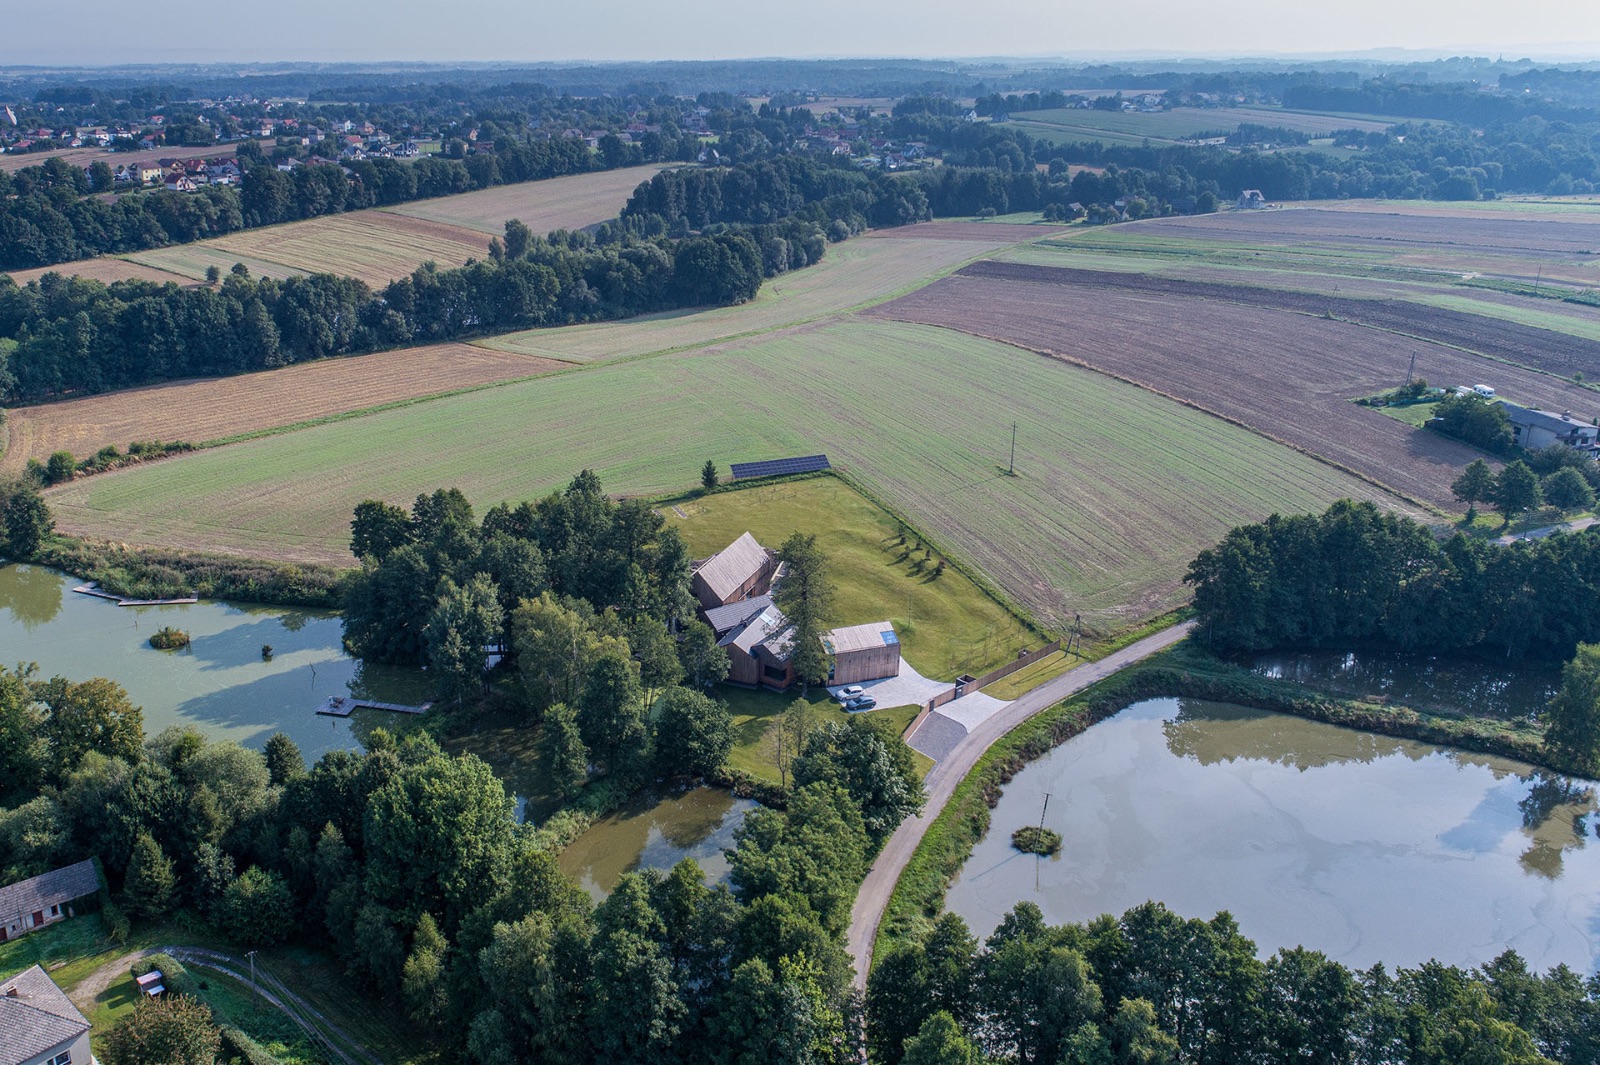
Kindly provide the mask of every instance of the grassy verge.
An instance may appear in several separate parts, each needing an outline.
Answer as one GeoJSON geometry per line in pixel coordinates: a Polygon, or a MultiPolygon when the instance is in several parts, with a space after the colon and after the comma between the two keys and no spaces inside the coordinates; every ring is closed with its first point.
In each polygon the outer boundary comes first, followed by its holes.
{"type": "MultiPolygon", "coordinates": [[[[768,736],[785,710],[801,698],[798,694],[723,687],[715,695],[728,704],[733,716],[734,745],[728,760],[729,769],[769,783],[779,783],[779,772],[768,736]]],[[[814,689],[804,701],[810,707],[813,725],[817,727],[846,721],[851,716],[822,689],[814,689]]],[[[910,705],[901,707],[881,708],[869,712],[874,719],[892,721],[901,733],[921,710],[919,706],[910,705]]],[[[913,751],[919,770],[925,775],[933,762],[913,751]]]]}
{"type": "Polygon", "coordinates": [[[952,798],[928,830],[896,886],[879,928],[874,957],[911,935],[940,913],[949,884],[989,826],[990,812],[1005,785],[1022,767],[1093,725],[1141,699],[1175,696],[1205,698],[1290,714],[1345,727],[1512,758],[1558,770],[1568,768],[1552,762],[1542,747],[1542,732],[1537,726],[1458,715],[1433,714],[1336,696],[1287,682],[1266,679],[1182,644],[1048,709],[1006,735],[987,751],[953,793],[952,798]]]}
{"type": "Polygon", "coordinates": [[[133,598],[169,598],[189,595],[230,600],[306,607],[337,608],[345,570],[322,564],[297,564],[167,549],[130,546],[112,542],[53,536],[32,560],[98,582],[105,590],[133,598]]]}

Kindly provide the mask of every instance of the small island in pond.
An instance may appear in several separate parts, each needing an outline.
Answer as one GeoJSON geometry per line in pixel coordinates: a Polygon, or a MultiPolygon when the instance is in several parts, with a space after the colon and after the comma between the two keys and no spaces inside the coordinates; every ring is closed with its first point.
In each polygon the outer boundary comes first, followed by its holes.
{"type": "Polygon", "coordinates": [[[176,649],[189,646],[191,640],[189,635],[186,631],[168,627],[163,627],[151,636],[148,641],[150,646],[155,649],[164,650],[176,649]]]}
{"type": "Polygon", "coordinates": [[[1038,826],[1026,826],[1015,831],[1012,836],[1012,843],[1015,848],[1025,853],[1031,853],[1049,857],[1059,852],[1062,842],[1061,836],[1057,832],[1038,826]]]}

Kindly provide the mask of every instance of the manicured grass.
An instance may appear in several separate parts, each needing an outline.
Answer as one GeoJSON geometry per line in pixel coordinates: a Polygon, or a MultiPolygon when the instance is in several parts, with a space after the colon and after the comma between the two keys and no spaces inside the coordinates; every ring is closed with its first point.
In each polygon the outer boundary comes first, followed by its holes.
{"type": "Polygon", "coordinates": [[[74,983],[89,970],[79,971],[85,960],[114,949],[119,952],[123,949],[110,944],[106,936],[104,924],[98,912],[74,917],[41,930],[0,944],[0,978],[8,977],[38,963],[64,984],[74,983]]]}
{"type": "Polygon", "coordinates": [[[1075,653],[1070,655],[1063,651],[1052,654],[1012,674],[981,689],[983,693],[995,698],[1008,701],[1016,698],[1035,687],[1084,662],[1084,658],[1075,653]]]}
{"type": "Polygon", "coordinates": [[[1372,408],[1383,415],[1413,426],[1420,428],[1431,418],[1437,406],[1437,402],[1431,402],[1400,406],[1388,406],[1372,408]]]}
{"type": "MultiPolygon", "coordinates": [[[[774,783],[780,782],[780,776],[768,736],[780,717],[800,697],[798,688],[785,694],[762,690],[749,690],[724,685],[715,692],[716,697],[727,703],[732,714],[734,731],[734,746],[728,761],[728,767],[774,783]]],[[[812,722],[815,727],[846,721],[851,717],[825,690],[813,688],[804,700],[811,708],[812,722]]],[[[867,712],[876,720],[889,720],[902,734],[922,708],[910,704],[902,707],[882,708],[867,712]]],[[[920,773],[925,776],[934,762],[918,752],[913,751],[913,758],[920,773]]]]}
{"type": "Polygon", "coordinates": [[[895,625],[906,660],[925,676],[951,680],[965,671],[978,675],[1013,658],[1017,648],[1042,643],[1026,625],[952,566],[937,578],[932,576],[938,556],[919,573],[912,570],[923,551],[901,560],[919,541],[912,532],[901,547],[899,524],[887,513],[837,478],[822,477],[726,491],[660,508],[664,518],[681,532],[695,557],[706,557],[748,531],[763,545],[777,549],[791,533],[814,534],[828,556],[837,592],[837,625],[852,625],[888,619],[895,625]]]}
{"type": "Polygon", "coordinates": [[[1275,442],[1125,383],[1003,344],[936,327],[851,320],[777,334],[757,342],[561,374],[319,426],[72,483],[48,493],[61,529],[112,539],[307,559],[344,560],[351,510],[365,497],[403,503],[438,486],[457,485],[478,505],[538,497],[592,468],[611,492],[661,494],[694,485],[705,458],[728,462],[825,452],[858,483],[933,538],[936,551],[970,564],[1048,628],[1079,613],[1095,632],[1119,631],[1186,599],[1179,580],[1187,561],[1234,525],[1273,513],[1314,511],[1341,497],[1374,498],[1376,489],[1275,442]],[[1006,476],[1012,421],[1019,425],[1015,477],[1006,476]]]}

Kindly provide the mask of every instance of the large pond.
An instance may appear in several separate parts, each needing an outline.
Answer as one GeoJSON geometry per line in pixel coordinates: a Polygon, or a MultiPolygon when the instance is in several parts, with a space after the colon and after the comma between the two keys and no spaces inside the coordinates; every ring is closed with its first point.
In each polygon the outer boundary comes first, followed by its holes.
{"type": "Polygon", "coordinates": [[[1552,698],[1560,684],[1560,663],[1511,662],[1420,654],[1373,651],[1342,652],[1314,651],[1310,652],[1281,652],[1258,656],[1252,663],[1253,670],[1263,676],[1291,681],[1357,697],[1376,697],[1386,702],[1434,712],[1466,712],[1509,719],[1536,716],[1552,698]]]}
{"type": "Polygon", "coordinates": [[[668,870],[684,858],[693,858],[701,865],[709,883],[726,882],[730,869],[724,850],[733,847],[733,836],[756,802],[736,798],[725,790],[701,787],[662,801],[651,807],[624,811],[597,822],[560,854],[560,865],[598,901],[614,889],[623,873],[644,869],[668,870]]]}
{"type": "MultiPolygon", "coordinates": [[[[343,652],[339,618],[333,613],[204,601],[196,604],[149,607],[119,607],[113,602],[73,592],[80,580],[46,568],[15,565],[0,568],[0,660],[9,668],[20,662],[37,662],[42,676],[62,675],[78,682],[98,675],[117,681],[143,711],[147,736],[171,725],[194,725],[208,735],[258,747],[274,732],[283,731],[296,741],[310,762],[329,749],[357,747],[350,720],[319,716],[313,710],[331,695],[349,695],[403,704],[424,700],[431,686],[420,670],[366,665],[343,652]],[[148,636],[163,625],[190,632],[192,646],[178,651],[156,651],[147,645],[148,636]],[[263,644],[274,648],[270,661],[262,657],[263,644]]],[[[380,715],[380,711],[357,711],[358,715],[380,715]]]]}
{"type": "Polygon", "coordinates": [[[1264,954],[1302,944],[1351,966],[1414,965],[1430,958],[1461,965],[1482,964],[1510,946],[1540,970],[1562,962],[1589,972],[1600,957],[1600,818],[1591,786],[1508,761],[1348,730],[1287,716],[1213,703],[1167,699],[1137,703],[1024,768],[1005,788],[987,835],[973,851],[947,896],[947,906],[985,937],[1016,902],[1033,900],[1052,923],[1081,922],[1155,899],[1190,918],[1228,909],[1264,954]],[[1048,795],[1045,823],[1063,835],[1063,852],[1052,860],[1021,855],[1009,845],[1014,829],[1039,822],[1048,795]]]}

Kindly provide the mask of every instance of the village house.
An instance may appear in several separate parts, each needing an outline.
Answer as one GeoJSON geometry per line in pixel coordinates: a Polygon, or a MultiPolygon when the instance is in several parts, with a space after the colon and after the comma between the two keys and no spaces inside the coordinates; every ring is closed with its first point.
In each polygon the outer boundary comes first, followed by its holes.
{"type": "Polygon", "coordinates": [[[777,553],[760,545],[748,531],[727,547],[706,559],[692,563],[691,591],[704,611],[754,597],[768,591],[778,570],[777,553]]]}
{"type": "Polygon", "coordinates": [[[38,928],[71,917],[71,902],[95,894],[101,889],[98,874],[92,859],[49,872],[0,888],[0,943],[17,937],[38,928]]]}
{"type": "Polygon", "coordinates": [[[1555,444],[1594,453],[1600,436],[1600,426],[1574,419],[1570,411],[1554,412],[1522,407],[1511,403],[1502,403],[1513,431],[1515,443],[1522,448],[1534,450],[1555,444]]]}
{"type": "Polygon", "coordinates": [[[1236,203],[1236,209],[1244,210],[1265,208],[1269,205],[1260,190],[1251,189],[1242,191],[1236,203]]]}
{"type": "Polygon", "coordinates": [[[89,1040],[90,1023],[40,966],[36,965],[0,983],[0,1065],[90,1065],[94,1061],[89,1040]]]}
{"type": "Polygon", "coordinates": [[[793,625],[767,594],[706,612],[714,631],[720,626],[719,645],[728,651],[730,666],[728,682],[745,687],[764,687],[777,691],[787,690],[796,680],[792,662],[793,625]],[[729,624],[733,616],[741,619],[729,624]]]}

